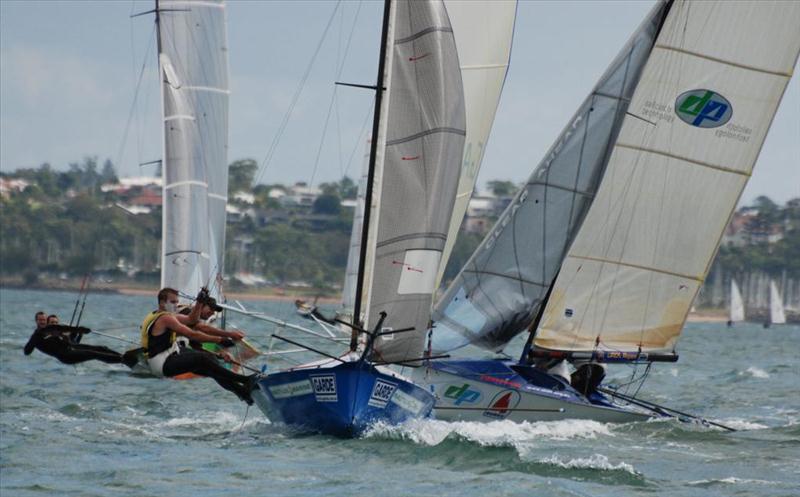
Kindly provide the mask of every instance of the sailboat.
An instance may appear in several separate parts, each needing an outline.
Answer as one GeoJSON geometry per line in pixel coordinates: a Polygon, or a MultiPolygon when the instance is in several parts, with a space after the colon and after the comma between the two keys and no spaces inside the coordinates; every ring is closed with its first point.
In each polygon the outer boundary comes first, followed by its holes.
{"type": "Polygon", "coordinates": [[[745,321],[745,309],[741,293],[735,279],[731,278],[730,304],[728,326],[731,326],[733,323],[745,321]]]}
{"type": "MultiPolygon", "coordinates": [[[[161,167],[163,179],[162,202],[161,286],[177,289],[185,303],[202,289],[207,286],[212,297],[222,303],[222,279],[224,259],[228,173],[227,162],[229,88],[225,1],[157,0],[155,6],[159,71],[161,86],[163,126],[163,157],[161,167]]],[[[237,346],[236,356],[245,360],[258,352],[245,343],[237,346]]],[[[147,363],[140,357],[140,365],[147,363]]]]}
{"type": "Polygon", "coordinates": [[[774,280],[770,280],[770,315],[769,322],[772,324],[785,324],[786,320],[782,297],[781,296],[776,284],[774,280]]]}
{"type": "Polygon", "coordinates": [[[429,325],[434,288],[458,184],[465,134],[464,94],[453,35],[443,1],[385,1],[370,157],[352,323],[353,335],[349,351],[308,364],[260,376],[253,398],[266,416],[272,420],[340,436],[356,436],[375,422],[397,423],[412,418],[429,416],[435,400],[432,394],[388,367],[392,364],[419,364],[423,356],[426,332],[429,325]]]}
{"type": "Polygon", "coordinates": [[[745,185],[800,52],[800,3],[693,1],[659,1],[617,57],[438,304],[434,312],[433,353],[444,353],[469,344],[500,352],[512,338],[525,331],[530,332],[519,360],[433,360],[413,377],[437,393],[436,417],[485,421],[505,419],[534,421],[573,418],[626,422],[675,412],[601,385],[606,363],[650,364],[678,361],[676,345],[692,303],[708,272],[725,226],[745,185]]]}

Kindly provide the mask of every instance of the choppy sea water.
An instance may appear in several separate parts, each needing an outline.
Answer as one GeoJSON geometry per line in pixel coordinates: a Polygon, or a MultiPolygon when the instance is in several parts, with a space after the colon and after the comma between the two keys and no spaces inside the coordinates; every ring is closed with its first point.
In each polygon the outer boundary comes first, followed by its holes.
{"type": "MultiPolygon", "coordinates": [[[[63,365],[37,351],[27,357],[22,354],[37,310],[53,311],[69,322],[76,294],[0,289],[0,493],[3,497],[55,495],[98,496],[194,495],[288,496],[363,495],[410,496],[612,496],[645,495],[696,496],[800,496],[800,326],[741,325],[731,329],[719,324],[688,324],[679,346],[680,362],[655,366],[640,396],[737,427],[735,434],[672,421],[617,425],[578,421],[519,424],[502,420],[487,424],[422,420],[398,427],[377,426],[362,439],[350,440],[301,433],[270,422],[255,408],[250,409],[208,379],[186,381],[160,380],[133,376],[125,367],[92,362],[76,366],[63,365]]],[[[138,323],[154,302],[154,298],[91,293],[81,323],[103,332],[136,340],[138,323]]],[[[234,319],[256,345],[267,350],[272,326],[252,319],[234,319]]],[[[244,302],[248,307],[295,321],[291,303],[244,302]]],[[[126,344],[110,338],[88,335],[84,341],[124,349],[126,344]]],[[[631,369],[623,365],[610,375],[619,381],[631,376],[631,369]]],[[[288,363],[269,359],[271,370],[288,363]]]]}

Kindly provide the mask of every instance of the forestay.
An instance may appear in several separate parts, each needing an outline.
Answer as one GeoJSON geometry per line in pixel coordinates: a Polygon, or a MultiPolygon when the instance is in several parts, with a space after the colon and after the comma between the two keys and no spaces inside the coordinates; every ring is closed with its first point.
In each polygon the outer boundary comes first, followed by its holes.
{"type": "Polygon", "coordinates": [[[445,8],[441,0],[393,3],[394,21],[387,48],[392,53],[386,97],[387,104],[383,169],[380,179],[380,205],[375,217],[377,228],[374,263],[366,324],[369,329],[377,324],[381,312],[388,313],[383,328],[396,329],[413,327],[415,331],[386,336],[376,342],[374,359],[380,361],[398,361],[420,358],[423,348],[425,333],[429,326],[432,297],[456,192],[463,153],[465,126],[463,91],[455,44],[445,8]]]}
{"type": "Polygon", "coordinates": [[[434,351],[443,352],[471,343],[493,350],[502,349],[509,340],[530,326],[557,272],[565,253],[591,202],[607,162],[610,148],[616,139],[631,97],[664,15],[664,4],[655,7],[609,67],[520,191],[476,250],[437,305],[434,314],[434,351]]]}
{"type": "Polygon", "coordinates": [[[693,299],[706,276],[726,224],[747,181],[800,51],[800,2],[676,2],[672,6],[630,105],[631,116],[626,117],[597,195],[559,273],[533,345],[541,348],[571,351],[673,352],[693,299]]]}
{"type": "Polygon", "coordinates": [[[158,3],[159,55],[162,89],[164,126],[163,189],[162,284],[193,296],[203,285],[210,285],[215,295],[219,290],[217,279],[223,270],[227,193],[228,102],[229,98],[225,8],[223,1],[162,0],[158,3]]]}
{"type": "Polygon", "coordinates": [[[464,152],[456,198],[435,286],[438,290],[446,266],[453,248],[471,196],[474,189],[504,83],[509,63],[517,4],[516,0],[444,0],[455,38],[464,90],[466,114],[466,132],[464,152]]]}

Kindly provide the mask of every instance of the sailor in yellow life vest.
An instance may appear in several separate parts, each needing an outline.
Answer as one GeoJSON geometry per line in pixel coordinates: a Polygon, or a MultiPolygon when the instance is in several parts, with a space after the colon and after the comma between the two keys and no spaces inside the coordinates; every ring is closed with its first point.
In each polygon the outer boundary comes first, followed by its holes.
{"type": "Polygon", "coordinates": [[[141,326],[142,343],[151,372],[158,376],[171,377],[185,373],[191,373],[212,378],[222,387],[234,393],[249,405],[253,403],[250,393],[255,386],[256,375],[245,376],[237,374],[220,365],[216,357],[207,351],[190,349],[187,345],[189,339],[201,342],[211,342],[229,346],[244,336],[241,332],[227,332],[219,330],[224,336],[193,330],[190,326],[196,325],[202,309],[209,297],[206,290],[201,290],[194,307],[188,316],[175,314],[178,301],[178,292],[170,288],[164,288],[158,292],[158,310],[148,313],[141,326]]]}

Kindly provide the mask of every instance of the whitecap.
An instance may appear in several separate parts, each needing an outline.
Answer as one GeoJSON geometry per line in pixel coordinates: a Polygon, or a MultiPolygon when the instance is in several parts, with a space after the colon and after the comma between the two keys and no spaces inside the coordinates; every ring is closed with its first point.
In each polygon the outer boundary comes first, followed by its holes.
{"type": "Polygon", "coordinates": [[[732,418],[732,419],[723,420],[722,424],[741,431],[750,430],[755,430],[766,429],[770,426],[750,421],[745,420],[740,418],[732,418]]]}
{"type": "Polygon", "coordinates": [[[706,479],[687,482],[688,485],[695,486],[705,486],[717,484],[751,484],[774,485],[778,483],[778,482],[756,479],[740,478],[730,476],[730,477],[715,479],[706,479]]]}
{"type": "Polygon", "coordinates": [[[739,374],[750,374],[753,378],[764,379],[771,377],[766,371],[757,367],[752,366],[747,368],[747,370],[739,374]]]}
{"type": "Polygon", "coordinates": [[[599,454],[595,454],[586,458],[563,459],[556,455],[546,458],[538,460],[539,463],[553,465],[566,469],[587,469],[609,471],[624,471],[634,475],[639,475],[632,465],[624,462],[616,464],[611,463],[605,455],[599,454]]]}
{"type": "Polygon", "coordinates": [[[406,439],[418,444],[433,446],[439,444],[449,437],[454,437],[478,444],[482,446],[509,447],[519,448],[543,440],[566,440],[578,438],[595,438],[599,436],[613,436],[608,425],[590,420],[567,420],[544,422],[516,422],[505,420],[486,423],[459,421],[453,422],[438,420],[414,420],[398,425],[390,425],[383,423],[377,423],[368,430],[364,437],[406,439]]]}

